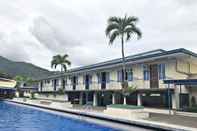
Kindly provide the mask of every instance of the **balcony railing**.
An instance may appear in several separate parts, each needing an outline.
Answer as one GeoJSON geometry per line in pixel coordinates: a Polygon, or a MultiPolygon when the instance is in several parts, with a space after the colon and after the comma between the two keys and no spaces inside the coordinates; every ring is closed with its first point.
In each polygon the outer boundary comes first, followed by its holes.
{"type": "MultiPolygon", "coordinates": [[[[93,81],[88,84],[82,83],[84,82],[79,82],[75,84],[70,84],[70,82],[66,84],[65,83],[64,90],[66,91],[70,91],[77,90],[75,91],[88,90],[118,90],[122,89],[121,82],[116,80],[111,80],[107,82],[99,82],[98,84],[98,81],[93,81]]],[[[137,80],[135,77],[133,81],[128,81],[129,85],[133,85],[131,84],[137,85],[137,88],[144,88],[142,89],[146,88],[146,89],[150,88],[149,81],[144,81],[143,79],[139,79],[139,77],[137,80]]],[[[54,91],[54,86],[50,85],[52,86],[43,86],[42,91],[54,91]]],[[[60,84],[56,87],[56,91],[58,91],[59,88],[62,88],[62,84],[60,84]]]]}
{"type": "Polygon", "coordinates": [[[121,89],[121,83],[116,81],[112,81],[112,80],[109,82],[98,82],[100,83],[96,82],[92,82],[88,84],[81,83],[73,84],[69,84],[65,85],[65,90],[69,91],[73,90],[102,90],[100,89],[106,90],[104,89],[108,90],[117,89],[121,89]],[[101,87],[104,85],[104,88],[101,87]],[[75,89],[74,88],[75,86],[75,89]]]}

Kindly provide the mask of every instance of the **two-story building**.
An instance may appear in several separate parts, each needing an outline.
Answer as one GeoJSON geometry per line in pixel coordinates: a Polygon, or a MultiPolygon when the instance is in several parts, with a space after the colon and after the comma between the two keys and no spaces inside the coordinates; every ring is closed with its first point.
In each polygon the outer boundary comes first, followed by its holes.
{"type": "MultiPolygon", "coordinates": [[[[186,86],[182,87],[182,93],[185,99],[183,104],[179,100],[181,95],[179,89],[176,85],[172,85],[168,88],[163,82],[163,80],[186,79],[194,79],[197,75],[197,54],[185,49],[180,48],[182,49],[178,49],[167,51],[159,49],[130,56],[126,57],[126,79],[129,84],[129,86],[133,85],[137,87],[136,92],[128,96],[126,100],[127,104],[133,104],[146,106],[153,107],[159,107],[163,108],[168,107],[169,98],[171,103],[172,108],[176,109],[180,108],[180,105],[189,106],[191,97],[197,98],[197,91],[194,86],[190,87],[186,86]],[[168,97],[169,95],[170,92],[170,98],[168,97]]],[[[52,92],[58,92],[59,88],[63,88],[65,92],[64,98],[72,102],[77,102],[80,104],[92,103],[95,106],[105,106],[111,104],[120,104],[124,101],[122,93],[121,94],[122,88],[121,84],[122,78],[122,58],[117,59],[81,67],[68,70],[68,72],[63,75],[61,74],[52,76],[39,80],[39,93],[48,95],[52,92]]]]}

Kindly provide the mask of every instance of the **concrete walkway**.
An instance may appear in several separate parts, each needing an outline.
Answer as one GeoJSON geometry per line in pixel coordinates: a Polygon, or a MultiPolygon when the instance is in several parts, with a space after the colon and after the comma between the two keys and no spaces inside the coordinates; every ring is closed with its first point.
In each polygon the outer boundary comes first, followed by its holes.
{"type": "Polygon", "coordinates": [[[159,122],[157,121],[164,123],[179,125],[190,127],[197,128],[197,118],[195,117],[182,116],[178,115],[168,115],[155,113],[151,113],[150,116],[151,117],[146,120],[154,121],[159,122]]]}

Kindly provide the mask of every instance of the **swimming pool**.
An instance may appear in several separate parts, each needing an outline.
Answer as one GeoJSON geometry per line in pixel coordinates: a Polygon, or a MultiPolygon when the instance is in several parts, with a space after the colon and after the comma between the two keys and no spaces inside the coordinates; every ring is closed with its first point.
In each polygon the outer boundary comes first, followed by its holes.
{"type": "Polygon", "coordinates": [[[0,130],[3,131],[119,131],[116,129],[114,129],[107,127],[86,122],[69,118],[59,115],[57,115],[42,111],[15,105],[3,102],[0,102],[0,130]]]}

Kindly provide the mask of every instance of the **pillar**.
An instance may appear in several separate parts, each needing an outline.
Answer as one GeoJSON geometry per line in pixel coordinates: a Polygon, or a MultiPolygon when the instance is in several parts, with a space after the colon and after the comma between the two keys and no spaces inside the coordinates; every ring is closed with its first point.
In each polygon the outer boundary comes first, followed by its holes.
{"type": "Polygon", "coordinates": [[[88,92],[86,92],[86,105],[88,102],[88,92]]]}
{"type": "Polygon", "coordinates": [[[112,104],[116,104],[116,94],[114,92],[112,95],[112,104]]]}
{"type": "Polygon", "coordinates": [[[83,92],[80,92],[79,100],[79,104],[82,105],[83,105],[83,92]]]}
{"type": "Polygon", "coordinates": [[[93,97],[93,106],[97,106],[98,104],[97,96],[97,92],[94,92],[93,97]]]}
{"type": "Polygon", "coordinates": [[[172,109],[177,109],[177,107],[176,96],[174,92],[172,95],[172,109]]]}
{"type": "Polygon", "coordinates": [[[128,97],[124,96],[123,97],[123,104],[126,105],[127,103],[126,102],[126,98],[128,97]]]}
{"type": "Polygon", "coordinates": [[[139,92],[137,95],[137,105],[140,106],[142,105],[141,98],[141,94],[139,92]]]}

